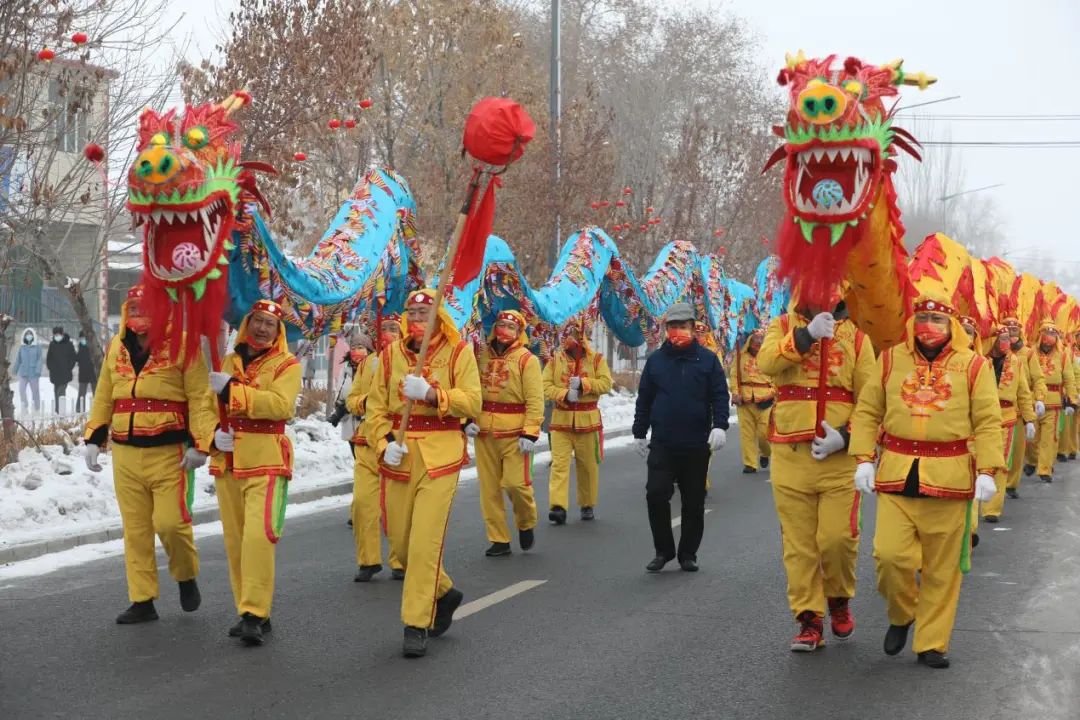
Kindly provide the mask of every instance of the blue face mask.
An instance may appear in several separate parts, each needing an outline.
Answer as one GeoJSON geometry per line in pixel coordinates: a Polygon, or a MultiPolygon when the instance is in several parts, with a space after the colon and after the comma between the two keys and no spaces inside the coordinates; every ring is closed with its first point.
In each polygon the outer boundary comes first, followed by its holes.
{"type": "Polygon", "coordinates": [[[86,346],[87,344],[87,340],[84,338],[80,338],[79,341],[80,346],[86,346]]]}
{"type": "Polygon", "coordinates": [[[32,345],[34,341],[34,337],[28,334],[24,336],[24,344],[28,345],[32,345]]]}

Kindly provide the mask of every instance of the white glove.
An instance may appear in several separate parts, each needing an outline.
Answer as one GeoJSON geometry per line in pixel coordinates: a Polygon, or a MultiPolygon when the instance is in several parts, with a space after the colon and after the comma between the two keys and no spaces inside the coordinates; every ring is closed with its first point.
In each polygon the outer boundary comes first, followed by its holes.
{"type": "Polygon", "coordinates": [[[1036,436],[1036,427],[1034,423],[1029,422],[1025,424],[1025,432],[1026,440],[1030,442],[1034,440],[1036,436]]]}
{"type": "Polygon", "coordinates": [[[830,426],[827,422],[823,420],[820,425],[825,432],[825,438],[820,438],[815,436],[812,442],[811,453],[812,457],[816,460],[823,460],[830,455],[844,448],[844,439],[841,433],[830,426]]]}
{"type": "Polygon", "coordinates": [[[647,457],[649,453],[648,440],[644,438],[635,438],[633,441],[633,448],[643,459],[647,457]]]}
{"type": "Polygon", "coordinates": [[[580,391],[572,387],[568,390],[566,398],[568,402],[577,402],[580,396],[580,391]]]}
{"type": "Polygon", "coordinates": [[[186,471],[194,470],[204,465],[207,460],[207,455],[201,452],[192,446],[186,450],[181,462],[181,468],[186,471]]]}
{"type": "Polygon", "coordinates": [[[389,443],[383,454],[383,460],[386,465],[393,467],[399,466],[404,456],[408,452],[407,447],[402,443],[395,442],[389,443]]]}
{"type": "Polygon", "coordinates": [[[519,444],[519,451],[523,454],[529,454],[534,452],[535,445],[535,441],[525,437],[519,437],[518,446],[519,444]]]}
{"type": "Polygon", "coordinates": [[[403,384],[403,393],[407,398],[418,401],[425,400],[431,387],[427,380],[421,376],[413,375],[406,375],[403,384]]]}
{"type": "Polygon", "coordinates": [[[1075,408],[1074,408],[1070,406],[1066,406],[1065,409],[1065,415],[1068,416],[1072,416],[1075,412],[1075,408]]]}
{"type": "Polygon", "coordinates": [[[823,338],[833,338],[834,334],[836,321],[832,314],[828,312],[821,312],[814,317],[807,327],[808,332],[814,340],[819,340],[823,338]]]}
{"type": "Polygon", "coordinates": [[[580,390],[582,386],[581,377],[575,376],[570,378],[569,383],[569,388],[577,390],[580,390]]]}
{"type": "Polygon", "coordinates": [[[480,431],[479,426],[473,422],[469,422],[464,428],[464,432],[468,437],[473,438],[477,437],[480,431]]]}
{"type": "Polygon", "coordinates": [[[233,378],[233,376],[228,373],[212,371],[209,375],[209,383],[212,389],[215,394],[220,394],[233,378]]]}
{"type": "Polygon", "coordinates": [[[1035,405],[1035,411],[1038,419],[1044,416],[1046,411],[1045,402],[1036,400],[1035,405]]]}
{"type": "Polygon", "coordinates": [[[214,440],[214,446],[220,451],[228,453],[234,451],[235,447],[234,431],[231,429],[227,432],[219,428],[215,431],[214,440]]]}
{"type": "Polygon", "coordinates": [[[717,428],[713,428],[710,432],[708,439],[708,443],[711,451],[715,452],[718,451],[724,447],[726,443],[726,433],[723,429],[717,428]]]}
{"type": "Polygon", "coordinates": [[[866,462],[860,462],[857,466],[854,478],[854,482],[856,490],[866,493],[872,493],[874,489],[876,470],[874,463],[866,462]]]}
{"type": "Polygon", "coordinates": [[[975,492],[975,499],[980,502],[988,502],[995,496],[997,489],[994,478],[986,474],[981,474],[976,477],[975,492]]]}
{"type": "Polygon", "coordinates": [[[91,472],[100,472],[102,468],[98,461],[99,460],[100,450],[99,446],[95,444],[87,444],[85,447],[84,458],[86,466],[91,472]]]}

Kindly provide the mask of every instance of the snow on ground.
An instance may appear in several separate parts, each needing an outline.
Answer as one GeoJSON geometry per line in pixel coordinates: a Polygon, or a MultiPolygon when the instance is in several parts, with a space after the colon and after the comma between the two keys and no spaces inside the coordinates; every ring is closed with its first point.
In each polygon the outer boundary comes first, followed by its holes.
{"type": "MultiPolygon", "coordinates": [[[[0,469],[0,548],[52,539],[119,526],[120,520],[112,479],[111,456],[106,453],[101,458],[102,472],[94,473],[85,468],[82,447],[77,447],[67,456],[59,446],[44,446],[46,456],[31,448],[21,451],[18,462],[0,469]]],[[[294,437],[295,473],[290,485],[291,492],[332,485],[352,479],[353,461],[349,445],[341,439],[338,429],[321,420],[307,418],[291,423],[290,429],[294,437]]],[[[629,428],[633,419],[635,395],[621,391],[604,397],[599,402],[607,432],[629,428]]],[[[215,506],[214,485],[206,466],[196,471],[196,488],[193,511],[215,506]]],[[[462,481],[475,480],[475,469],[462,472],[462,481]]]]}

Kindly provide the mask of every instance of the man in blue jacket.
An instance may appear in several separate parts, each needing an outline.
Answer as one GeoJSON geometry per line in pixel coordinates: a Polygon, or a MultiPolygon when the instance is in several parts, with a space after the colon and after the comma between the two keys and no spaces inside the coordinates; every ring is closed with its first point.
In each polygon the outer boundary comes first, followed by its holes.
{"type": "Polygon", "coordinates": [[[635,448],[647,461],[646,497],[656,556],[647,566],[648,572],[659,572],[667,563],[677,558],[683,571],[697,571],[696,553],[703,535],[706,480],[711,453],[724,447],[728,427],[729,395],[725,375],[717,355],[698,344],[693,335],[694,312],[688,303],[675,303],[665,318],[666,342],[648,358],[641,376],[632,432],[635,448]],[[682,507],[682,533],[677,551],[672,531],[670,503],[676,483],[679,487],[682,507]],[[651,441],[645,439],[651,426],[651,441]]]}

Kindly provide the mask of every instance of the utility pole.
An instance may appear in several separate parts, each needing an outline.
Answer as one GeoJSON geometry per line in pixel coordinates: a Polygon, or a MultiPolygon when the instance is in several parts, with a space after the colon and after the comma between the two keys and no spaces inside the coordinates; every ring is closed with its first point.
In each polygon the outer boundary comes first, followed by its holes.
{"type": "Polygon", "coordinates": [[[549,108],[550,115],[553,171],[552,176],[553,180],[552,195],[555,213],[554,222],[554,233],[550,253],[550,266],[554,269],[561,243],[560,191],[561,183],[561,41],[560,33],[561,17],[561,0],[551,0],[551,54],[549,108]]]}

